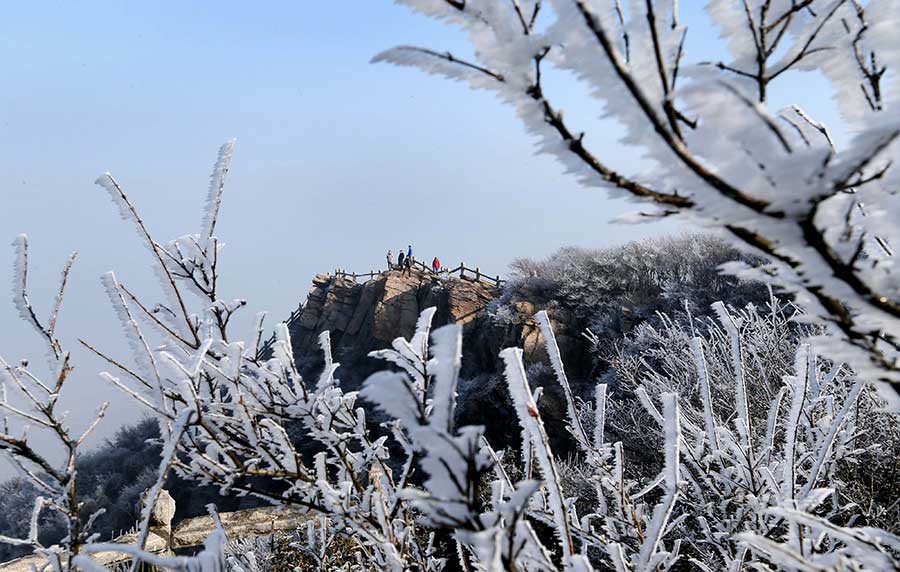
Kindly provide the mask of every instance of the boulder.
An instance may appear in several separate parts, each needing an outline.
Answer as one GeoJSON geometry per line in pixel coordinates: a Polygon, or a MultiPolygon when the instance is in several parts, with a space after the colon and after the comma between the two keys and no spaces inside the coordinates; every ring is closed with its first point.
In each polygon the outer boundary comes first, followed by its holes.
{"type": "MultiPolygon", "coordinates": [[[[169,493],[166,489],[162,489],[159,494],[154,505],[150,523],[152,527],[159,527],[167,529],[171,529],[171,524],[175,516],[176,506],[174,498],[169,493]]],[[[142,508],[145,507],[146,497],[142,502],[142,508]]]]}

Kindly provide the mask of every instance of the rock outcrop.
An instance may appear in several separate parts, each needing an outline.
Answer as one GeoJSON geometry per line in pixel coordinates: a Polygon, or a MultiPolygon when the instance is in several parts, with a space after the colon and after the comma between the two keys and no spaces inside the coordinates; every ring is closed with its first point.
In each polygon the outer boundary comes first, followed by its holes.
{"type": "Polygon", "coordinates": [[[532,315],[539,310],[548,309],[565,360],[576,379],[589,365],[584,341],[580,335],[581,327],[570,313],[555,308],[537,295],[523,298],[520,292],[511,300],[503,300],[507,310],[503,320],[488,315],[488,307],[502,296],[502,289],[491,283],[445,276],[439,277],[429,272],[415,271],[405,274],[398,271],[384,272],[362,284],[342,275],[319,274],[315,277],[302,310],[289,324],[293,348],[299,368],[304,375],[314,375],[322,366],[322,357],[318,342],[319,334],[330,331],[333,357],[341,364],[337,375],[345,389],[356,389],[369,374],[384,367],[383,363],[368,357],[370,351],[387,348],[397,336],[410,337],[414,332],[417,319],[423,309],[435,306],[434,327],[455,323],[464,325],[463,377],[473,377],[495,374],[502,369],[497,354],[505,347],[522,347],[527,362],[547,362],[547,357],[539,327],[532,315]]]}
{"type": "MultiPolygon", "coordinates": [[[[463,354],[457,413],[457,423],[484,425],[490,441],[501,448],[517,442],[520,433],[502,375],[504,366],[498,355],[503,348],[522,347],[532,387],[544,386],[541,408],[549,418],[561,419],[565,412],[563,395],[550,370],[544,342],[534,314],[542,309],[548,311],[573,390],[582,398],[589,399],[596,381],[596,372],[582,332],[584,326],[570,311],[563,309],[541,290],[522,285],[511,288],[465,278],[450,277],[414,270],[407,274],[396,271],[384,272],[365,282],[358,282],[343,275],[318,274],[315,278],[302,308],[288,323],[297,367],[306,379],[314,379],[321,371],[323,360],[318,340],[321,332],[330,331],[333,358],[340,364],[336,376],[345,390],[358,390],[368,375],[390,366],[367,355],[372,351],[387,348],[399,335],[408,338],[414,333],[418,316],[426,307],[437,307],[433,327],[455,322],[463,325],[463,354]]],[[[381,420],[381,411],[370,411],[368,417],[375,428],[381,420]]],[[[550,435],[554,442],[562,443],[566,438],[564,428],[550,435]]],[[[566,426],[561,422],[550,425],[561,428],[566,426]]]]}
{"type": "MultiPolygon", "coordinates": [[[[150,526],[150,531],[160,537],[166,539],[167,543],[171,543],[172,524],[175,514],[176,502],[167,489],[162,489],[157,496],[151,513],[150,526]]],[[[150,491],[145,491],[141,501],[142,510],[146,510],[147,496],[150,491]]]]}
{"type": "MultiPolygon", "coordinates": [[[[310,518],[310,511],[297,507],[278,507],[267,506],[231,512],[218,513],[218,518],[228,538],[234,540],[271,535],[277,532],[295,531],[310,518]]],[[[176,508],[171,496],[165,493],[165,508],[160,512],[154,511],[154,519],[163,518],[168,532],[161,534],[156,526],[152,526],[144,547],[145,552],[165,556],[173,556],[176,549],[179,553],[194,552],[218,527],[211,515],[182,520],[173,530],[170,525],[176,508]]],[[[92,553],[92,558],[98,564],[107,568],[122,569],[132,561],[131,554],[111,549],[92,553]]],[[[33,572],[46,563],[46,558],[39,556],[26,556],[0,564],[0,572],[33,572]]],[[[138,539],[137,533],[129,533],[108,541],[110,545],[135,545],[138,539]]],[[[151,569],[147,566],[140,569],[151,569]]]]}
{"type": "Polygon", "coordinates": [[[347,277],[320,274],[315,277],[304,306],[298,317],[289,325],[294,352],[301,370],[307,372],[314,370],[322,360],[317,338],[324,331],[330,332],[333,355],[341,365],[338,375],[346,387],[356,388],[363,378],[383,364],[367,357],[370,351],[387,347],[398,336],[409,337],[414,333],[417,319],[423,309],[434,306],[437,310],[434,321],[435,327],[451,323],[461,323],[468,329],[478,322],[488,306],[499,294],[499,289],[491,284],[456,278],[438,277],[430,273],[416,270],[406,274],[396,271],[385,272],[361,284],[347,277]]]}

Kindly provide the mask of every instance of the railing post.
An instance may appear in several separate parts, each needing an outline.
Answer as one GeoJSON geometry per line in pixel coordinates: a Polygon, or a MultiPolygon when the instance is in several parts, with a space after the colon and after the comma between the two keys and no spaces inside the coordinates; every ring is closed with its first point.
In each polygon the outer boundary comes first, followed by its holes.
{"type": "Polygon", "coordinates": [[[464,278],[465,274],[465,270],[466,270],[464,262],[461,262],[460,265],[460,278],[464,278]]]}

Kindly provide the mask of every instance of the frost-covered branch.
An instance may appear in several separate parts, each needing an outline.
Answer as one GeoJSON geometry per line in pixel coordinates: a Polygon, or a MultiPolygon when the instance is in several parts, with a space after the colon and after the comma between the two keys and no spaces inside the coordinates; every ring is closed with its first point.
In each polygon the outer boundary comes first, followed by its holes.
{"type": "Polygon", "coordinates": [[[73,369],[69,353],[56,335],[56,328],[70,272],[77,254],[73,252],[65,266],[46,326],[38,318],[29,296],[27,279],[29,270],[28,239],[23,234],[13,243],[16,251],[15,276],[13,286],[14,302],[23,320],[35,328],[48,347],[48,379],[29,366],[28,360],[23,360],[16,367],[0,357],[0,411],[4,415],[0,424],[0,451],[41,494],[35,501],[27,538],[20,539],[0,536],[0,542],[32,548],[51,562],[56,570],[69,570],[72,561],[92,538],[92,527],[96,514],[85,515],[78,492],[76,464],[81,447],[106,414],[109,403],[101,404],[96,414],[79,433],[74,433],[67,419],[67,412],[59,410],[58,402],[73,369]],[[45,512],[55,513],[62,517],[67,529],[67,537],[57,545],[45,546],[40,543],[40,521],[45,512]],[[29,434],[32,428],[46,435],[40,445],[33,443],[29,434]],[[55,459],[61,449],[64,461],[60,464],[55,459]]]}
{"type": "Polygon", "coordinates": [[[492,91],[514,107],[543,152],[553,154],[586,185],[605,187],[657,205],[655,213],[642,213],[641,220],[678,215],[722,231],[743,249],[771,260],[765,269],[729,268],[768,281],[793,293],[810,318],[829,327],[829,335],[811,340],[818,351],[851,365],[861,376],[899,384],[900,306],[892,258],[900,212],[894,191],[898,183],[900,117],[891,92],[899,62],[893,34],[899,16],[889,0],[721,1],[710,2],[707,10],[727,43],[729,59],[698,58],[689,64],[684,51],[687,29],[677,16],[677,1],[653,0],[623,5],[618,1],[554,0],[549,24],[537,27],[521,25],[528,6],[499,0],[459,3],[404,0],[404,4],[467,31],[478,60],[462,63],[457,58],[422,48],[401,47],[378,54],[374,60],[414,66],[492,91]],[[551,103],[541,79],[544,64],[572,72],[602,104],[605,113],[626,125],[625,143],[653,163],[652,177],[630,178],[587,151],[583,132],[576,135],[551,103]],[[789,71],[804,72],[820,70],[831,82],[838,106],[855,136],[844,149],[837,149],[826,127],[795,106],[791,113],[772,114],[766,107],[768,91],[789,71]],[[847,217],[859,203],[873,207],[869,216],[847,217]]]}

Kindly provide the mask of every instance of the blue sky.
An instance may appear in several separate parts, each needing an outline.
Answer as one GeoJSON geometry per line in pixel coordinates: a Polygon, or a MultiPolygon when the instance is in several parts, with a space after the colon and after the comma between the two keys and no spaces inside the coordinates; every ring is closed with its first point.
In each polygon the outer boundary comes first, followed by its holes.
{"type": "MultiPolygon", "coordinates": [[[[110,169],[129,192],[160,240],[198,230],[208,177],[218,146],[230,137],[238,137],[219,233],[225,242],[223,296],[248,298],[251,311],[269,309],[273,320],[284,317],[304,298],[312,276],[338,266],[363,272],[379,267],[387,249],[413,244],[420,259],[437,255],[449,266],[461,261],[503,274],[509,261],[517,256],[544,256],[564,245],[601,246],[677,230],[671,226],[613,226],[606,221],[634,206],[577,186],[551,158],[534,155],[532,143],[512,113],[490,95],[411,70],[367,63],[377,51],[399,44],[417,44],[469,53],[461,33],[382,0],[354,0],[346,2],[6,2],[0,18],[0,239],[6,243],[24,231],[33,242],[33,300],[46,312],[61,264],[73,248],[81,252],[59,330],[71,348],[79,335],[122,356],[126,350],[99,284],[99,275],[112,268],[125,284],[154,297],[148,254],[92,180],[110,169]]],[[[588,141],[599,154],[626,171],[639,166],[633,152],[618,145],[619,128],[596,118],[597,108],[576,83],[562,76],[550,78],[553,95],[573,122],[589,132],[588,141]]],[[[98,363],[79,351],[68,405],[77,421],[104,398],[119,406],[127,401],[97,380],[98,363]]],[[[11,302],[0,304],[0,354],[9,360],[40,357],[39,341],[17,320],[11,302]]],[[[800,99],[819,119],[834,119],[820,78],[790,78],[772,95],[775,106],[800,99]]],[[[688,48],[723,56],[697,1],[681,3],[694,28],[688,48]]],[[[123,406],[97,434],[100,438],[140,412],[123,406]]],[[[0,273],[11,278],[12,248],[0,249],[0,273]]]]}

